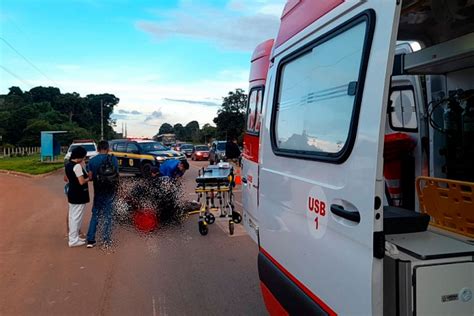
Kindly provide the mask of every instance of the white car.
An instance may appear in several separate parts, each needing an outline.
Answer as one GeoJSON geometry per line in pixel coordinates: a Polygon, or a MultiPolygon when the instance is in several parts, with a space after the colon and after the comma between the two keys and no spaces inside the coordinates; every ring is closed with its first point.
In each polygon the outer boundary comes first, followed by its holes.
{"type": "Polygon", "coordinates": [[[80,146],[87,150],[86,160],[86,164],[92,157],[98,155],[97,147],[95,143],[93,142],[76,142],[72,144],[71,144],[64,158],[64,162],[66,165],[70,158],[73,149],[78,147],[80,146]]]}

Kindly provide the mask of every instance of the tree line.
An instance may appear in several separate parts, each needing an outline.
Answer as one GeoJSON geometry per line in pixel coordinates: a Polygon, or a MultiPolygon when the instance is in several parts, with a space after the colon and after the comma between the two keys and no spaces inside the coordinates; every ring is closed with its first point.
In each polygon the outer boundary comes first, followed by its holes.
{"type": "MultiPolygon", "coordinates": [[[[38,146],[40,142],[40,132],[55,130],[67,131],[69,133],[60,135],[60,143],[69,144],[75,139],[100,139],[101,131],[101,103],[103,108],[104,139],[112,139],[118,136],[113,129],[116,122],[111,118],[114,108],[119,102],[119,98],[112,94],[107,93],[99,94],[90,94],[84,97],[76,93],[61,93],[60,89],[55,87],[36,87],[24,92],[20,87],[12,86],[8,93],[0,96],[0,145],[29,146],[38,146]]],[[[216,126],[205,124],[201,127],[197,121],[192,121],[184,125],[180,123],[172,125],[168,123],[162,124],[157,134],[172,133],[176,134],[178,140],[199,143],[209,142],[214,139],[224,140],[228,138],[237,138],[241,143],[245,122],[245,111],[247,103],[247,96],[242,89],[236,89],[225,96],[216,116],[213,120],[216,126]]]]}
{"type": "Polygon", "coordinates": [[[172,125],[168,123],[163,123],[160,127],[157,135],[162,134],[175,133],[177,140],[198,143],[206,143],[213,139],[226,140],[229,138],[235,138],[242,143],[242,137],[245,125],[245,120],[247,101],[247,96],[242,88],[229,92],[227,96],[223,98],[222,104],[218,110],[217,115],[213,120],[216,125],[215,127],[208,124],[203,125],[201,129],[197,121],[192,121],[183,126],[183,124],[179,123],[172,125]]]}
{"type": "Polygon", "coordinates": [[[0,95],[0,144],[22,146],[39,146],[41,131],[56,130],[69,131],[59,137],[62,143],[68,144],[74,139],[100,139],[101,129],[101,103],[103,108],[104,139],[108,139],[116,137],[112,126],[116,123],[111,117],[114,108],[120,100],[115,95],[107,93],[101,94],[92,94],[82,97],[77,93],[61,93],[60,89],[55,87],[35,87],[28,91],[23,91],[18,87],[12,86],[9,90],[8,94],[0,95]]]}

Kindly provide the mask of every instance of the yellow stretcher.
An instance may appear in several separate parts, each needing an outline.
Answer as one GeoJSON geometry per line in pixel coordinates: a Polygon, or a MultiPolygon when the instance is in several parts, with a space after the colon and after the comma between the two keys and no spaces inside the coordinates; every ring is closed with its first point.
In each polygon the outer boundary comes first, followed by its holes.
{"type": "Polygon", "coordinates": [[[416,180],[416,188],[420,204],[421,212],[430,215],[431,219],[430,225],[459,234],[470,238],[474,238],[474,183],[445,179],[426,177],[418,177],[416,180]]]}
{"type": "Polygon", "coordinates": [[[213,224],[216,220],[212,211],[219,211],[222,218],[228,218],[229,233],[233,236],[234,230],[234,223],[239,223],[243,220],[241,214],[236,211],[233,202],[233,188],[235,184],[234,179],[233,168],[229,166],[212,165],[199,170],[199,174],[196,180],[197,185],[195,191],[198,195],[198,200],[201,204],[199,212],[199,231],[201,235],[208,235],[208,225],[213,224]],[[219,205],[218,208],[215,203],[217,198],[219,205]]]}

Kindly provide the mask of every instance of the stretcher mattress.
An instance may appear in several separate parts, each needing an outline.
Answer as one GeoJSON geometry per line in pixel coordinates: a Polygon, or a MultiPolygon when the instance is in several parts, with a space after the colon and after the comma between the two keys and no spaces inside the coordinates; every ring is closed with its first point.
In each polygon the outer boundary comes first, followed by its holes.
{"type": "Polygon", "coordinates": [[[231,168],[221,168],[218,166],[209,166],[203,170],[201,175],[196,178],[196,183],[197,181],[198,186],[206,185],[227,184],[231,183],[229,177],[231,174],[231,168]]]}

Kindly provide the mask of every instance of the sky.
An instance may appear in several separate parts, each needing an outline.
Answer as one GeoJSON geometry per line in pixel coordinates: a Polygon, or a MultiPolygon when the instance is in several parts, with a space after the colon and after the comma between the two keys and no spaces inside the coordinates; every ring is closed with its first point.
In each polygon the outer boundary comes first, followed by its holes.
{"type": "Polygon", "coordinates": [[[18,86],[26,91],[36,86],[56,86],[63,92],[77,92],[84,96],[88,94],[111,93],[121,99],[112,116],[117,122],[117,131],[121,132],[122,122],[127,122],[128,136],[147,137],[155,135],[163,122],[184,124],[196,119],[200,124],[212,123],[223,97],[238,87],[247,91],[250,60],[254,48],[261,42],[275,37],[285,0],[206,0],[200,1],[175,0],[0,0],[0,94],[6,94],[10,86],[18,86]]]}

